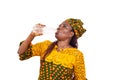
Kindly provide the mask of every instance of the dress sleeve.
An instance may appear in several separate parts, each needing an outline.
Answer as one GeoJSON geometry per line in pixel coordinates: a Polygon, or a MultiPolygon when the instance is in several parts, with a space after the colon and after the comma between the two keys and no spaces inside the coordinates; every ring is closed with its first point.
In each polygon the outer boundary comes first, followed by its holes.
{"type": "MultiPolygon", "coordinates": [[[[44,52],[51,43],[49,40],[48,40],[34,44],[31,44],[29,45],[27,50],[22,54],[19,55],[19,59],[21,60],[25,60],[30,58],[34,56],[41,56],[45,53],[44,52]]],[[[21,44],[19,45],[21,45],[23,41],[19,43],[21,44]]]]}
{"type": "Polygon", "coordinates": [[[83,54],[80,52],[78,52],[76,56],[76,58],[74,66],[74,80],[86,80],[86,78],[85,67],[83,54]]]}

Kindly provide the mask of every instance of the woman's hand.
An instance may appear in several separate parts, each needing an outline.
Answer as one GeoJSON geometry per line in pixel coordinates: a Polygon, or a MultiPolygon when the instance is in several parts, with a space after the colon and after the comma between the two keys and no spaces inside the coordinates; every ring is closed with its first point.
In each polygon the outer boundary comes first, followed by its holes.
{"type": "Polygon", "coordinates": [[[43,35],[43,28],[46,26],[44,25],[39,23],[37,24],[33,27],[32,34],[32,35],[37,36],[43,35]]]}

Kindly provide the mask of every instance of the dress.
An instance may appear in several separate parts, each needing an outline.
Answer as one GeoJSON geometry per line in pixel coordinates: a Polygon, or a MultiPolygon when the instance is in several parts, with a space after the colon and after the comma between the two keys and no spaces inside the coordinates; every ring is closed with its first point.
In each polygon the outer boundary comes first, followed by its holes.
{"type": "MultiPolygon", "coordinates": [[[[46,60],[41,60],[42,64],[40,66],[40,71],[38,79],[39,80],[86,80],[85,67],[84,62],[84,58],[82,52],[81,53],[78,49],[74,48],[67,48],[58,52],[57,49],[56,51],[57,46],[56,44],[52,51],[45,59],[46,60]],[[74,79],[73,78],[74,76],[74,79]]],[[[38,56],[43,57],[44,53],[44,52],[52,42],[48,40],[45,40],[45,41],[38,43],[37,43],[33,45],[32,43],[26,51],[25,53],[19,55],[19,59],[21,60],[25,60],[29,58],[34,56],[38,56]]]]}

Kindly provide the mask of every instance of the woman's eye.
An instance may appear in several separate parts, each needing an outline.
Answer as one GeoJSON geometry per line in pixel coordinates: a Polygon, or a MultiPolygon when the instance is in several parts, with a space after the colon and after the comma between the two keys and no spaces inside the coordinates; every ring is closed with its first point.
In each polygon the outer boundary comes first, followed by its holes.
{"type": "Polygon", "coordinates": [[[63,27],[67,28],[68,26],[67,25],[63,25],[63,27]]]}
{"type": "Polygon", "coordinates": [[[63,27],[66,27],[64,24],[63,27]]]}

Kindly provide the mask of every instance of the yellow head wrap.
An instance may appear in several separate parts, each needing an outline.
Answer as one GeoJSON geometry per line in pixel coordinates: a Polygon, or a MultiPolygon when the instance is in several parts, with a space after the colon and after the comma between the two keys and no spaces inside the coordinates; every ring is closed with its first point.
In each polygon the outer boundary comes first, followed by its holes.
{"type": "Polygon", "coordinates": [[[82,25],[83,25],[83,22],[79,19],[70,18],[66,20],[70,25],[72,28],[74,32],[77,37],[78,38],[82,36],[82,34],[87,30],[85,29],[84,29],[82,25]]]}

